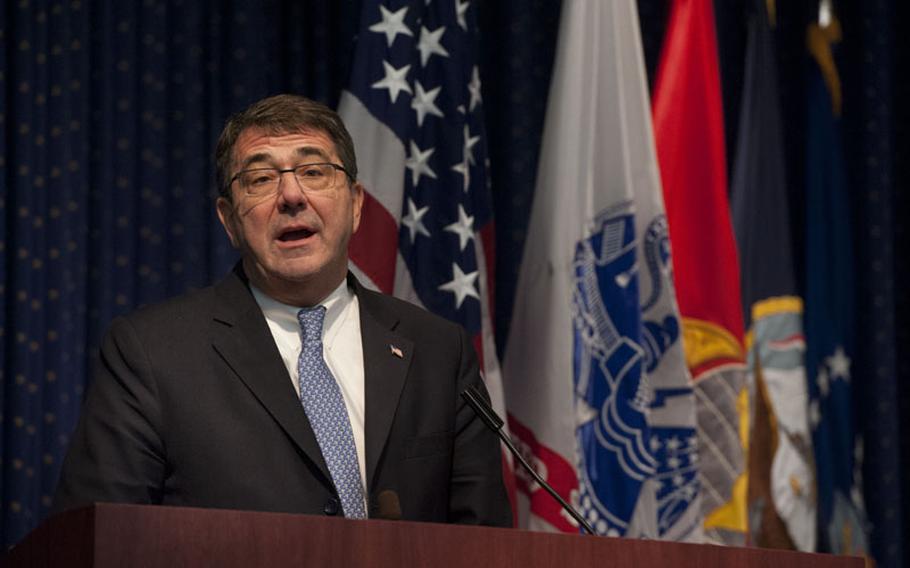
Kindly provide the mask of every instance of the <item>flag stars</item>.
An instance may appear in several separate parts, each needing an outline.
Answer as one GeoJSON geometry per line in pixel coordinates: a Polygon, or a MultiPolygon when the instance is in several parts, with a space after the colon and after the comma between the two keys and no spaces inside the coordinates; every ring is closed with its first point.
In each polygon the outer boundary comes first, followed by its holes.
{"type": "Polygon", "coordinates": [[[397,69],[386,61],[382,61],[385,75],[384,78],[372,84],[372,88],[379,89],[387,89],[392,103],[395,103],[400,92],[404,91],[412,95],[412,90],[405,78],[412,65],[408,64],[401,68],[397,69]]]}
{"type": "Polygon", "coordinates": [[[842,379],[847,382],[849,382],[850,376],[850,368],[851,360],[846,355],[842,346],[838,345],[833,355],[826,358],[826,363],[830,370],[831,378],[835,380],[838,379],[842,379]]]}
{"type": "Polygon", "coordinates": [[[830,391],[830,382],[828,374],[826,369],[823,366],[819,371],[816,380],[821,396],[827,397],[830,391]]]}
{"type": "Polygon", "coordinates": [[[861,487],[861,480],[858,478],[856,473],[854,473],[854,482],[850,489],[851,500],[857,510],[865,510],[864,503],[863,491],[861,487]]]}
{"type": "Polygon", "coordinates": [[[471,137],[469,129],[469,125],[465,125],[463,130],[465,143],[464,151],[466,161],[471,165],[475,165],[475,160],[473,150],[474,146],[480,141],[480,136],[471,137]]]}
{"type": "Polygon", "coordinates": [[[820,423],[821,419],[821,415],[818,400],[811,400],[809,407],[809,418],[810,424],[813,430],[817,428],[820,423]]]}
{"type": "Polygon", "coordinates": [[[445,231],[451,232],[457,235],[459,239],[460,251],[463,252],[465,247],[470,240],[474,238],[474,230],[473,228],[474,216],[468,216],[464,210],[463,206],[459,203],[458,208],[458,221],[449,225],[444,228],[445,231]]]}
{"type": "Polygon", "coordinates": [[[467,192],[469,188],[470,184],[470,171],[469,166],[465,160],[461,162],[454,164],[451,169],[457,173],[461,174],[463,177],[463,191],[467,192]]]}
{"type": "Polygon", "coordinates": [[[436,106],[435,101],[441,90],[441,87],[437,87],[426,92],[419,81],[415,81],[416,93],[411,103],[411,108],[416,110],[418,126],[421,126],[427,114],[431,114],[440,117],[444,116],[443,112],[436,106]]]}
{"type": "Polygon", "coordinates": [[[407,169],[411,170],[412,184],[415,188],[418,184],[421,176],[425,175],[433,179],[437,178],[436,173],[429,167],[429,160],[436,148],[430,148],[426,150],[421,150],[414,141],[410,141],[410,155],[406,160],[405,164],[407,169]]]}
{"type": "Polygon", "coordinates": [[[455,295],[456,309],[460,308],[464,300],[468,297],[472,297],[479,300],[479,295],[477,291],[475,283],[478,277],[478,270],[465,274],[457,264],[453,262],[452,266],[453,272],[453,276],[452,280],[438,287],[439,290],[444,291],[451,292],[455,295]]]}
{"type": "Polygon", "coordinates": [[[408,7],[404,7],[395,12],[390,11],[384,6],[380,4],[381,17],[381,21],[369,27],[370,31],[385,34],[388,47],[391,47],[398,34],[402,34],[413,38],[413,34],[404,22],[408,7]]]}
{"type": "Polygon", "coordinates": [[[481,87],[481,83],[479,75],[479,68],[475,65],[473,68],[471,79],[467,86],[470,94],[469,111],[473,112],[476,106],[482,102],[481,87]]]}
{"type": "Polygon", "coordinates": [[[652,453],[656,453],[659,449],[660,450],[662,445],[660,439],[656,436],[652,436],[650,439],[650,446],[652,453]]]}
{"type": "Polygon", "coordinates": [[[421,59],[421,65],[424,67],[432,55],[438,55],[442,57],[449,57],[449,53],[441,44],[441,38],[445,31],[445,27],[441,26],[435,30],[431,31],[425,27],[421,25],[420,35],[417,46],[421,59]]]}
{"type": "Polygon", "coordinates": [[[456,0],[456,16],[458,25],[465,31],[467,31],[467,27],[466,14],[470,4],[469,0],[456,0]]]}
{"type": "Polygon", "coordinates": [[[430,233],[423,224],[423,217],[429,212],[429,206],[423,207],[418,209],[412,199],[408,198],[408,212],[401,220],[401,224],[408,228],[411,242],[413,244],[418,234],[429,237],[430,233]]]}
{"type": "Polygon", "coordinates": [[[679,450],[682,444],[680,440],[675,435],[667,440],[666,445],[667,449],[672,452],[679,450]]]}
{"type": "Polygon", "coordinates": [[[480,140],[479,136],[471,137],[468,125],[465,125],[463,130],[465,142],[462,161],[453,165],[451,169],[463,176],[463,190],[467,192],[470,185],[470,165],[474,164],[473,148],[480,140]]]}
{"type": "Polygon", "coordinates": [[[864,447],[863,438],[857,437],[854,443],[853,455],[855,464],[861,464],[864,460],[864,447]]]}

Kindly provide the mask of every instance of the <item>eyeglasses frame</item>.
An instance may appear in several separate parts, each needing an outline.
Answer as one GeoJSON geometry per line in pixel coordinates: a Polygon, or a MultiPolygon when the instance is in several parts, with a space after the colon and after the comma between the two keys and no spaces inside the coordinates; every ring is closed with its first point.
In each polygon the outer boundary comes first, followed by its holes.
{"type": "MultiPolygon", "coordinates": [[[[276,188],[276,192],[279,187],[284,173],[293,173],[298,169],[305,166],[319,166],[326,165],[331,166],[334,170],[343,172],[351,183],[355,181],[345,167],[339,164],[331,162],[309,162],[295,165],[294,167],[284,169],[272,167],[250,168],[239,171],[232,177],[228,183],[228,189],[243,174],[255,171],[268,170],[277,171],[279,176],[276,188]]],[[[308,191],[300,182],[295,174],[294,179],[301,191],[308,191]]],[[[253,194],[246,193],[251,197],[253,194]]],[[[268,194],[263,194],[262,197],[264,197],[268,194]]],[[[333,188],[336,186],[330,186],[333,188]]]]}

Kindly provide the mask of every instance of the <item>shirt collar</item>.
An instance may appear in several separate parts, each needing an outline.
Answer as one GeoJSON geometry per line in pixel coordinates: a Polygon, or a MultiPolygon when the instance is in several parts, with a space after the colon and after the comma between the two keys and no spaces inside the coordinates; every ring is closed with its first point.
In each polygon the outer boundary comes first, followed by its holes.
{"type": "MultiPolygon", "coordinates": [[[[266,319],[277,323],[281,328],[299,334],[300,327],[297,315],[301,307],[285,304],[272,298],[250,283],[250,288],[256,301],[260,307],[266,319]]],[[[340,320],[346,308],[352,301],[354,297],[353,291],[348,286],[346,278],[325,298],[315,305],[326,307],[326,312],[323,327],[323,336],[340,320]]]]}

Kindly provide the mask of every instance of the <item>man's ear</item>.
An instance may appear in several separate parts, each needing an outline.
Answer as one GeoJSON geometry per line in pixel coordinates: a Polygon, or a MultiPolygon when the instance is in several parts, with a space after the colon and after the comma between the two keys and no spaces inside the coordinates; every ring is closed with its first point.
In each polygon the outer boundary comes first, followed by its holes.
{"type": "Polygon", "coordinates": [[[356,232],[359,226],[361,218],[361,213],[364,200],[364,194],[365,190],[360,182],[355,182],[351,187],[353,202],[352,207],[353,205],[353,224],[352,233],[356,232]]]}
{"type": "Polygon", "coordinates": [[[216,211],[219,219],[232,245],[235,249],[239,248],[239,242],[235,233],[235,211],[232,202],[223,197],[218,197],[216,201],[216,211]]]}

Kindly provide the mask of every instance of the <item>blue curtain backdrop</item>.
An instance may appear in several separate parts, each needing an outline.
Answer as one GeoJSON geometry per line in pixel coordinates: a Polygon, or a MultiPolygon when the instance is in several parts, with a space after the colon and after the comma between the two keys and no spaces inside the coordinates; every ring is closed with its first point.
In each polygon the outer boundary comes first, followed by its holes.
{"type": "MultiPolygon", "coordinates": [[[[77,416],[100,336],[114,315],[212,281],[229,268],[235,259],[213,214],[212,146],[226,116],[263,96],[289,90],[335,105],[345,82],[360,13],[360,0],[70,0],[10,0],[0,4],[0,434],[0,539],[5,546],[17,541],[46,516],[61,460],[77,416]]],[[[909,453],[910,367],[901,347],[910,344],[910,269],[902,254],[910,249],[910,197],[897,189],[910,183],[910,92],[910,35],[901,28],[910,8],[896,0],[871,0],[838,4],[845,35],[841,51],[847,155],[857,252],[858,355],[854,370],[858,423],[865,433],[865,478],[874,552],[880,566],[904,566],[905,511],[910,499],[909,453]]],[[[496,219],[496,320],[498,345],[504,345],[531,202],[560,8],[558,0],[499,0],[477,3],[482,36],[481,65],[496,219]]],[[[777,3],[776,36],[794,236],[802,235],[805,125],[805,28],[815,11],[815,0],[777,3]]],[[[734,156],[742,74],[746,2],[716,2],[729,157],[734,156]]],[[[653,75],[665,24],[667,0],[638,0],[648,70],[653,75]]]]}
{"type": "Polygon", "coordinates": [[[2,543],[15,543],[46,514],[101,335],[114,315],[208,283],[227,271],[236,259],[213,213],[212,146],[227,115],[266,95],[284,91],[301,92],[334,106],[347,76],[346,65],[359,12],[358,2],[82,1],[62,2],[23,0],[0,5],[0,218],[0,330],[0,373],[0,478],[2,543]]]}
{"type": "Polygon", "coordinates": [[[907,79],[906,41],[902,51],[896,40],[907,33],[898,14],[908,15],[905,2],[870,0],[859,3],[844,3],[844,40],[841,50],[844,86],[844,119],[849,182],[853,189],[855,260],[858,314],[853,390],[858,396],[857,418],[864,438],[863,456],[866,506],[872,524],[871,545],[880,566],[910,565],[907,546],[910,480],[908,465],[910,415],[899,409],[908,402],[910,373],[906,362],[910,321],[907,298],[906,229],[908,214],[906,166],[899,166],[910,154],[897,154],[898,144],[907,144],[906,113],[897,110],[906,105],[907,79]],[[896,65],[903,56],[903,66],[896,65]]]}

